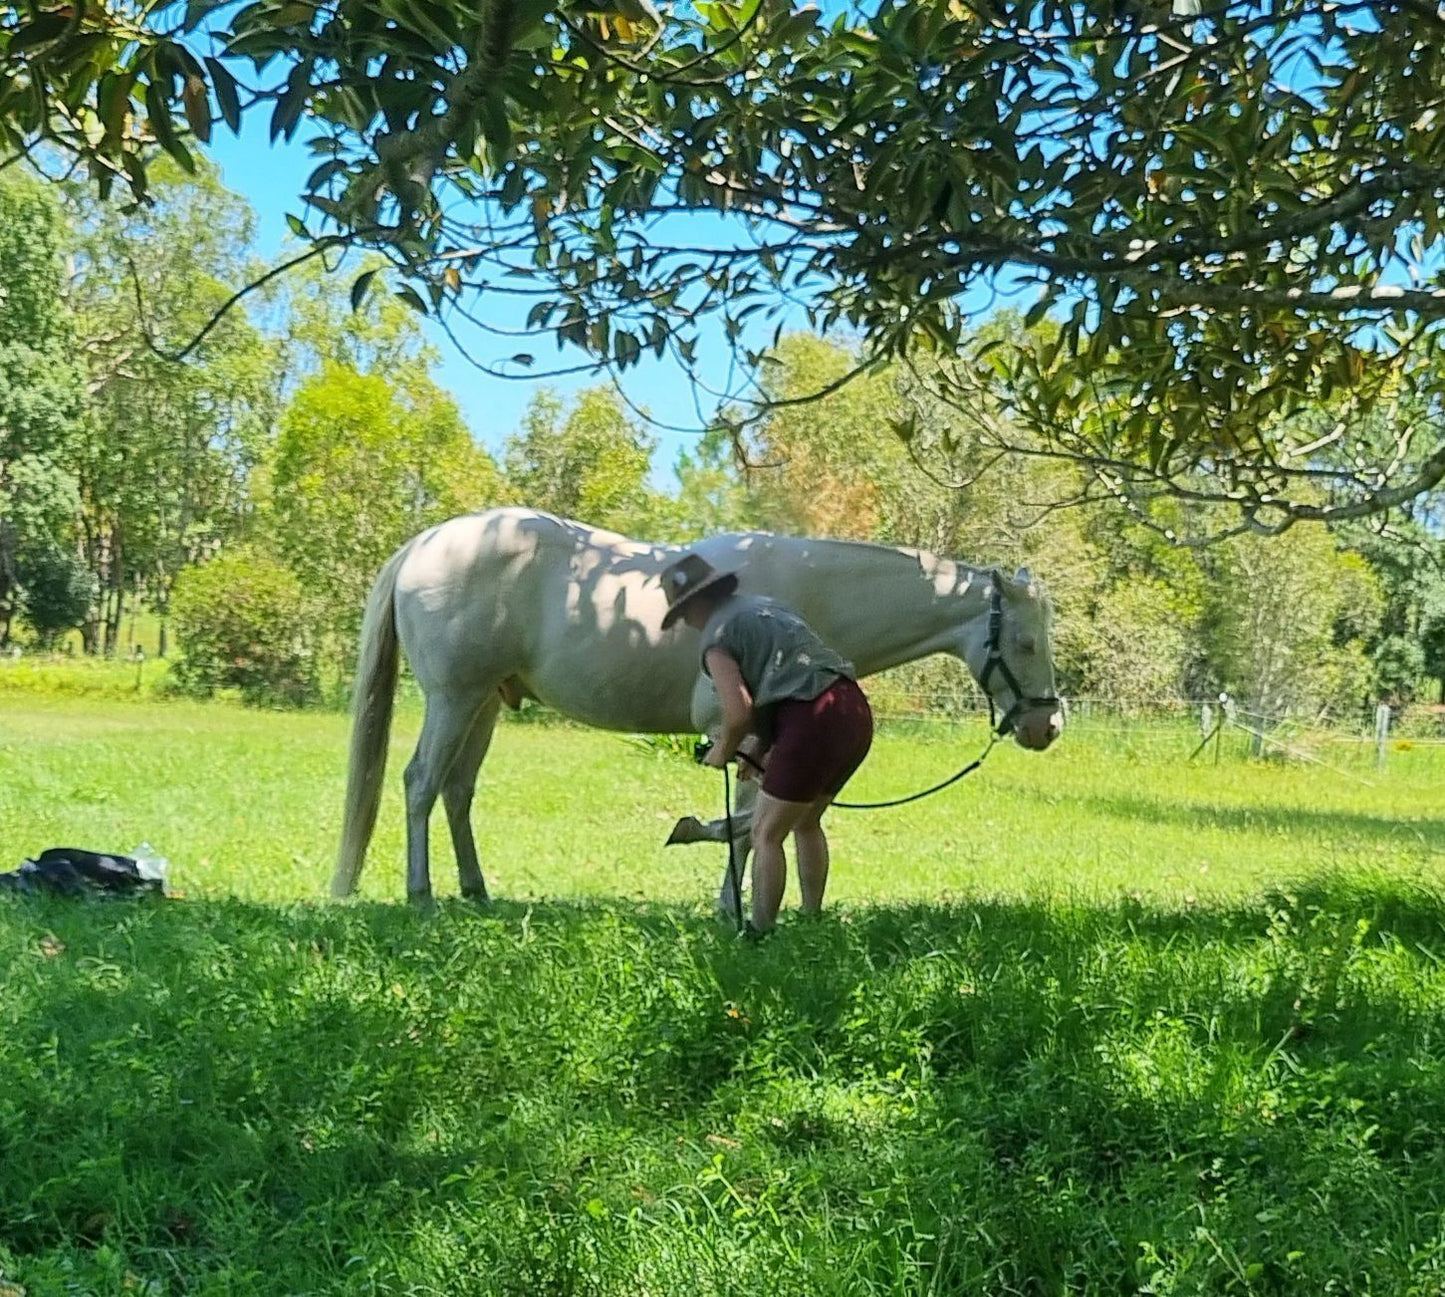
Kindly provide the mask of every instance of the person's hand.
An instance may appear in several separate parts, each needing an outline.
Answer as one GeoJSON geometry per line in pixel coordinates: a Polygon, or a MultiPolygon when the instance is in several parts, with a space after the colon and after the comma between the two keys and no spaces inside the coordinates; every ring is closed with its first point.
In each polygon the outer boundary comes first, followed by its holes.
{"type": "Polygon", "coordinates": [[[743,743],[738,752],[738,763],[739,781],[757,780],[766,769],[768,761],[768,751],[762,750],[754,739],[749,739],[743,743]]]}

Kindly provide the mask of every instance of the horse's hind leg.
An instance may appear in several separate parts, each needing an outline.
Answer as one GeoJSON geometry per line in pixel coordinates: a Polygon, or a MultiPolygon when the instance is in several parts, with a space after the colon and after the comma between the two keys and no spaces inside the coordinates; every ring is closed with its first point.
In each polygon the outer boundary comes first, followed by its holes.
{"type": "Polygon", "coordinates": [[[428,902],[431,897],[428,835],[430,815],[443,784],[462,751],[479,711],[478,698],[472,694],[462,696],[437,692],[427,693],[423,727],[413,756],[404,773],[406,801],[408,855],[407,874],[408,898],[414,902],[428,902]]]}
{"type": "Polygon", "coordinates": [[[477,852],[470,816],[478,772],[490,746],[500,708],[501,696],[493,695],[478,712],[460,752],[443,782],[442,795],[448,820],[457,864],[460,889],[463,896],[481,901],[489,899],[477,852]]]}

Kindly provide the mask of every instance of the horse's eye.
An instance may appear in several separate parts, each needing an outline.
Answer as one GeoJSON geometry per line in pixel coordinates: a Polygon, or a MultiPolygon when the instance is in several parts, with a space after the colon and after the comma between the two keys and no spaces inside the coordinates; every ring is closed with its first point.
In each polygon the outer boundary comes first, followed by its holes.
{"type": "Polygon", "coordinates": [[[1025,653],[1032,653],[1036,651],[1036,640],[1034,636],[1029,634],[1021,634],[1018,639],[1018,645],[1021,651],[1025,653]]]}

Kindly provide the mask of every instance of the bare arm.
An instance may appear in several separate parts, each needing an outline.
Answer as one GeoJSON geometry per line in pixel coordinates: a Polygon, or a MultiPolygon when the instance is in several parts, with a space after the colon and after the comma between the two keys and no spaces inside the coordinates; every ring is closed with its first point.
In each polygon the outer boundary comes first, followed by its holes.
{"type": "Polygon", "coordinates": [[[706,653],[705,660],[718,695],[722,710],[722,728],[719,740],[710,753],[706,764],[720,767],[734,755],[752,728],[753,718],[752,698],[743,679],[737,661],[723,649],[711,648],[706,653]]]}

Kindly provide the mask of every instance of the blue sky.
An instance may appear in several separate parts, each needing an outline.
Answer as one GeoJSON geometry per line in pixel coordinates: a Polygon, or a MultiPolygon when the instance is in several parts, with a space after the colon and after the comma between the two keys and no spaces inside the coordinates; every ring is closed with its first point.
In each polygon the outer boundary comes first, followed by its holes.
{"type": "MultiPolygon", "coordinates": [[[[206,153],[220,167],[224,184],[247,199],[257,214],[258,252],[268,263],[281,259],[291,237],[285,219],[287,212],[301,214],[300,194],[315,161],[301,142],[269,144],[265,113],[246,116],[239,138],[219,129],[206,153]]],[[[430,322],[424,327],[443,358],[436,377],[455,395],[477,440],[496,454],[507,436],[517,429],[531,397],[544,384],[566,394],[591,384],[608,382],[605,376],[571,376],[548,379],[506,380],[484,374],[462,356],[441,328],[430,322]]],[[[698,402],[710,414],[713,402],[706,392],[695,393],[687,375],[671,362],[646,360],[627,372],[624,386],[629,399],[649,412],[660,424],[699,427],[698,402]]],[[[653,468],[661,481],[668,481],[679,451],[695,441],[697,435],[649,428],[658,443],[653,468]]],[[[705,378],[712,387],[727,384],[729,359],[719,329],[710,349],[705,340],[698,352],[705,378]]],[[[538,369],[573,365],[583,357],[573,349],[559,353],[550,339],[541,336],[531,341],[519,340],[514,350],[535,352],[538,369]]],[[[474,330],[471,338],[460,331],[471,327],[459,321],[459,337],[484,357],[495,358],[494,343],[474,330]]],[[[508,300],[500,309],[515,316],[492,321],[510,327],[522,327],[527,303],[517,306],[508,300]]],[[[339,276],[339,290],[344,292],[352,276],[344,269],[339,276]]]]}
{"type": "MultiPolygon", "coordinates": [[[[656,439],[652,475],[659,486],[669,487],[679,452],[694,445],[717,404],[713,391],[741,391],[745,375],[740,374],[719,322],[712,322],[699,336],[697,367],[707,389],[700,390],[674,360],[649,358],[627,371],[622,381],[628,401],[653,416],[647,432],[656,439]]],[[[205,152],[220,168],[224,184],[248,200],[257,217],[257,252],[273,265],[297,246],[285,220],[288,213],[303,214],[300,196],[317,161],[302,141],[270,143],[267,113],[249,113],[243,119],[240,136],[219,128],[205,152]]],[[[495,455],[518,426],[529,403],[541,386],[550,386],[565,396],[589,385],[609,382],[605,374],[509,379],[485,374],[461,354],[441,326],[429,321],[423,326],[442,358],[436,377],[454,394],[476,439],[495,455]]],[[[535,353],[537,371],[574,366],[585,358],[573,347],[561,352],[549,337],[518,338],[506,346],[459,318],[454,324],[460,341],[482,359],[494,362],[520,350],[535,353]]],[[[981,284],[961,301],[962,308],[983,319],[998,305],[1028,306],[1040,290],[1026,279],[1004,280],[992,286],[981,284]]],[[[687,227],[682,233],[675,224],[668,225],[667,241],[737,247],[738,233],[724,217],[700,215],[668,218],[687,227]]],[[[497,295],[484,300],[490,323],[518,330],[524,326],[528,300],[497,295]]],[[[750,344],[761,347],[769,340],[777,320],[757,321],[750,344]]],[[[782,316],[789,327],[807,328],[802,310],[790,306],[782,316]]],[[[345,292],[355,274],[353,266],[338,272],[338,292],[345,292]]]]}

